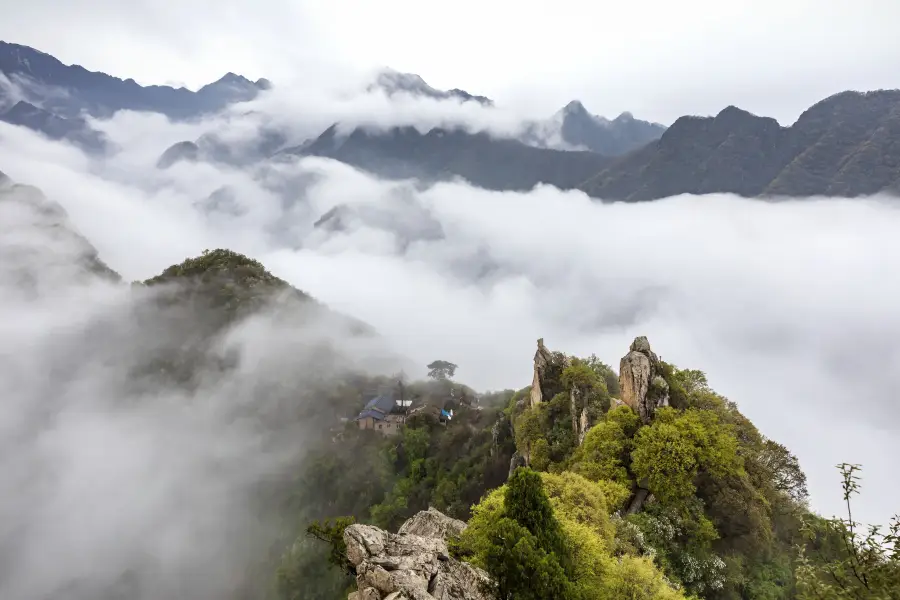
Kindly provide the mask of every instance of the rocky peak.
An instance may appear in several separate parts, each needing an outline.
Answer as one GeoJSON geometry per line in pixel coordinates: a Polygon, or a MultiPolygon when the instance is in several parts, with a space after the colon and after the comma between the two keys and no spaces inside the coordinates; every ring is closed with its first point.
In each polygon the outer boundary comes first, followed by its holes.
{"type": "Polygon", "coordinates": [[[531,389],[531,407],[535,406],[545,400],[546,392],[546,372],[547,368],[553,360],[553,354],[545,347],[543,338],[537,339],[537,350],[534,357],[534,374],[531,389]]]}
{"type": "Polygon", "coordinates": [[[581,101],[577,100],[572,100],[563,108],[562,112],[566,115],[576,116],[577,115],[590,116],[587,110],[581,101]]]}
{"type": "Polygon", "coordinates": [[[347,600],[488,600],[481,590],[483,582],[487,582],[487,575],[479,569],[450,557],[447,542],[448,537],[459,535],[467,526],[464,522],[449,517],[432,508],[420,512],[401,526],[398,534],[393,534],[373,526],[357,524],[347,527],[344,533],[348,559],[355,569],[358,591],[351,593],[347,600]]]}
{"type": "Polygon", "coordinates": [[[456,88],[447,91],[437,89],[427,84],[423,78],[416,74],[398,72],[387,67],[378,72],[374,82],[367,87],[367,91],[373,91],[379,89],[389,96],[398,93],[405,93],[413,96],[433,98],[437,100],[456,99],[464,102],[473,101],[487,107],[493,106],[493,101],[483,96],[470,94],[464,90],[456,88]]]}
{"type": "Polygon", "coordinates": [[[648,423],[652,418],[657,408],[661,406],[668,406],[669,400],[668,385],[661,375],[660,362],[658,357],[651,349],[650,344],[646,336],[639,336],[634,339],[627,354],[620,360],[620,372],[619,381],[621,392],[621,400],[637,412],[644,423],[648,423]]]}

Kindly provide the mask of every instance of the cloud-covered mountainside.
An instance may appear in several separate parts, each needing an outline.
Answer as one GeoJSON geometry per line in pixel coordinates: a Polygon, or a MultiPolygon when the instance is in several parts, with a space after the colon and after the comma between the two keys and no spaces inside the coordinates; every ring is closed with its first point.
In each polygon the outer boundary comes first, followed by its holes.
{"type": "MultiPolygon", "coordinates": [[[[483,569],[499,597],[814,599],[810,586],[846,555],[835,529],[812,515],[843,514],[838,462],[862,463],[862,495],[853,498],[854,518],[884,524],[896,510],[900,218],[895,197],[746,199],[734,194],[681,195],[652,202],[598,202],[576,188],[581,169],[654,169],[638,161],[680,136],[684,123],[619,160],[595,152],[542,149],[516,141],[528,120],[469,98],[412,96],[406,88],[356,97],[275,86],[252,99],[188,121],[149,111],[120,110],[108,118],[83,117],[107,141],[102,152],[85,152],[78,144],[0,122],[0,597],[26,600],[338,599],[355,590],[356,573],[362,598],[453,597],[464,562],[483,569]],[[428,506],[468,522],[467,534],[446,542],[357,527],[350,534],[376,536],[364,553],[352,536],[342,548],[347,520],[305,528],[323,518],[348,517],[391,531],[428,506]],[[416,411],[402,426],[375,411],[410,399],[416,411]],[[800,518],[812,519],[813,543],[803,539],[800,518]],[[368,409],[373,428],[361,430],[354,418],[368,409]],[[526,565],[505,579],[503,565],[526,565]]],[[[889,188],[892,93],[844,94],[813,108],[795,126],[772,130],[803,149],[790,163],[822,184],[866,171],[875,189],[889,188]],[[829,148],[858,158],[828,175],[829,148]],[[821,136],[791,137],[801,122],[815,122],[821,136]],[[880,163],[856,142],[871,130],[880,163]]],[[[749,152],[763,164],[779,146],[746,144],[758,122],[697,119],[708,150],[659,156],[705,165],[706,174],[749,152]]],[[[897,583],[896,560],[857,566],[871,575],[872,586],[897,583]]]]}
{"type": "Polygon", "coordinates": [[[635,119],[631,113],[626,112],[611,120],[595,115],[590,114],[581,102],[576,100],[571,102],[547,120],[527,123],[521,139],[527,143],[547,147],[584,149],[608,156],[617,156],[625,154],[660,138],[666,129],[664,125],[635,119]]]}
{"type": "Polygon", "coordinates": [[[233,597],[253,580],[241,572],[260,563],[281,527],[269,503],[285,501],[287,487],[307,450],[323,439],[345,410],[328,400],[340,381],[352,406],[354,385],[361,390],[378,383],[368,375],[403,365],[368,327],[331,311],[267,272],[260,263],[232,251],[214,250],[172,266],[141,284],[122,283],[66,218],[61,207],[32,187],[6,184],[0,192],[3,314],[2,339],[4,400],[0,409],[3,448],[0,555],[4,556],[0,595],[11,598],[170,598],[183,594],[193,598],[233,597]]]}
{"type": "Polygon", "coordinates": [[[683,193],[729,192],[747,196],[850,196],[869,195],[881,191],[900,192],[900,90],[883,90],[868,93],[844,92],[825,99],[806,110],[791,127],[782,127],[773,119],[755,116],[731,105],[712,118],[683,117],[676,121],[658,141],[608,166],[581,187],[591,195],[610,199],[647,200],[683,193]]]}
{"type": "Polygon", "coordinates": [[[78,65],[66,65],[50,55],[23,45],[0,42],[0,71],[11,81],[17,84],[26,100],[35,100],[45,108],[64,118],[79,116],[84,112],[94,116],[107,116],[118,110],[137,110],[158,112],[174,118],[185,118],[222,109],[230,103],[254,98],[259,92],[271,86],[265,79],[253,82],[230,72],[217,81],[194,91],[166,86],[141,86],[132,79],[123,80],[103,73],[90,71],[78,65]]]}
{"type": "Polygon", "coordinates": [[[94,126],[83,116],[107,116],[120,109],[156,112],[178,118],[196,117],[224,109],[232,115],[230,136],[211,126],[194,138],[176,140],[157,157],[162,169],[180,160],[199,160],[240,166],[281,159],[286,155],[316,155],[335,159],[384,177],[439,181],[460,177],[477,186],[497,190],[526,190],[541,182],[565,189],[581,189],[596,199],[633,201],[656,199],[683,193],[733,193],[744,196],[855,196],[900,190],[895,143],[900,105],[900,91],[838,93],[812,106],[789,128],[730,106],[714,117],[683,116],[670,127],[635,119],[629,112],[611,120],[591,114],[576,100],[548,119],[534,119],[497,107],[490,99],[456,89],[447,91],[435,89],[418,76],[385,69],[373,75],[368,84],[326,95],[275,88],[265,79],[254,83],[232,73],[196,92],[162,86],[143,86],[69,65],[31,48],[4,43],[0,47],[0,119],[97,152],[110,151],[100,125],[94,126]]]}

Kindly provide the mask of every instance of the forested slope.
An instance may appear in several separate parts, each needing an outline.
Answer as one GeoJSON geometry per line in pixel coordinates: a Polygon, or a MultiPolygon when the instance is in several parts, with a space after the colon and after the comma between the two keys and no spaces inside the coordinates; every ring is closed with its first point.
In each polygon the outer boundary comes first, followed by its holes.
{"type": "MultiPolygon", "coordinates": [[[[345,527],[357,518],[389,529],[429,504],[453,517],[468,519],[468,527],[449,543],[454,556],[484,569],[492,579],[488,592],[501,599],[576,598],[687,598],[728,599],[897,598],[900,593],[900,566],[890,547],[897,535],[897,524],[866,537],[865,528],[853,522],[823,519],[809,511],[805,476],[793,454],[781,444],[764,436],[728,399],[711,390],[702,371],[678,368],[659,359],[644,338],[637,338],[621,362],[619,378],[594,357],[583,359],[549,351],[539,341],[533,385],[513,394],[492,429],[512,433],[515,449],[507,482],[497,488],[481,468],[513,449],[501,434],[488,441],[486,422],[482,427],[483,445],[458,443],[448,462],[446,437],[455,437],[451,429],[435,431],[411,422],[399,439],[381,442],[384,455],[371,464],[392,481],[382,498],[376,493],[350,511],[331,511],[348,517],[310,526],[309,551],[314,552],[313,538],[331,541],[333,576],[344,576],[328,593],[352,590],[354,570],[343,555],[345,527]],[[487,492],[471,509],[465,503],[479,486],[487,492]]],[[[337,598],[320,591],[308,596],[295,594],[305,584],[285,565],[280,588],[283,597],[337,598]]],[[[856,492],[856,466],[842,467],[848,502],[856,492]]]]}

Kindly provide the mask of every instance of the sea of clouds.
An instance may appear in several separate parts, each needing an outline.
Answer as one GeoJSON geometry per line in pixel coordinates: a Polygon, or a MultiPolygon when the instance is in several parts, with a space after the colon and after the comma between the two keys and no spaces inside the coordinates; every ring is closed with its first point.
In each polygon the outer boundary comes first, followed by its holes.
{"type": "MultiPolygon", "coordinates": [[[[336,121],[380,127],[404,123],[425,127],[461,123],[499,135],[515,130],[517,118],[478,107],[369,94],[357,98],[276,91],[218,116],[192,123],[173,123],[158,115],[124,113],[94,124],[117,148],[105,157],[88,157],[76,148],[0,123],[0,169],[15,181],[33,185],[64,207],[72,224],[127,281],[145,279],[205,249],[228,248],[259,259],[269,270],[328,306],[373,325],[391,348],[421,366],[440,358],[459,364],[458,379],[481,390],[523,387],[529,383],[536,339],[573,355],[595,354],[616,368],[634,336],[647,334],[655,351],[671,364],[705,371],[713,388],[735,402],[765,435],[790,447],[809,476],[812,507],[830,515],[841,511],[838,462],[863,463],[863,490],[856,515],[865,521],[886,522],[899,489],[890,458],[897,454],[900,410],[894,391],[900,388],[900,280],[895,276],[900,250],[900,204],[893,198],[754,200],[725,195],[683,196],[636,204],[608,203],[541,185],[528,193],[484,191],[457,180],[426,186],[414,181],[385,181],[328,159],[291,157],[240,166],[182,162],[162,171],[155,162],[171,144],[213,133],[232,145],[250,139],[263,127],[283,130],[298,144],[336,121]]],[[[259,525],[247,516],[244,492],[302,449],[302,442],[262,451],[258,431],[235,418],[228,408],[247,403],[254,374],[243,370],[234,381],[211,382],[190,398],[164,398],[151,409],[117,404],[127,393],[116,369],[139,346],[128,328],[134,297],[120,286],[64,284],[35,298],[21,298],[6,277],[0,295],[0,367],[2,452],[0,474],[0,591],[7,597],[43,599],[73,578],[119,573],[142,555],[164,556],[156,568],[180,574],[146,597],[188,592],[211,599],[227,587],[227,572],[258,546],[229,544],[259,525]],[[197,569],[215,570],[209,580],[196,581],[197,569]]],[[[301,382],[309,346],[281,330],[256,324],[234,332],[237,342],[260,366],[272,361],[301,382]]],[[[9,213],[3,231],[27,229],[28,219],[9,213]]],[[[358,349],[346,348],[350,363],[358,349]]]]}

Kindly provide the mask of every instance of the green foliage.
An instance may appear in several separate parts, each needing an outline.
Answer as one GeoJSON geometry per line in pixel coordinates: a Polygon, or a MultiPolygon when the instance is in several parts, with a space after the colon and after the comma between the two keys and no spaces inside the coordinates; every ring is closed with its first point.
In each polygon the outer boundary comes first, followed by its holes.
{"type": "Polygon", "coordinates": [[[598,592],[594,597],[606,599],[649,600],[684,600],[684,595],[679,591],[673,588],[662,573],[654,566],[651,560],[643,557],[625,556],[614,566],[602,580],[598,592]]]}
{"type": "Polygon", "coordinates": [[[519,467],[511,476],[506,486],[504,501],[506,515],[528,530],[535,537],[540,548],[556,556],[562,565],[568,566],[569,562],[568,552],[560,525],[555,516],[549,500],[544,489],[540,475],[529,469],[519,467]]]}
{"type": "Polygon", "coordinates": [[[617,398],[620,393],[618,374],[608,365],[599,360],[596,355],[592,355],[582,360],[582,362],[592,369],[604,383],[607,393],[617,398]]]}
{"type": "Polygon", "coordinates": [[[578,359],[573,359],[567,367],[562,371],[561,380],[564,387],[569,390],[575,388],[584,390],[588,390],[602,386],[605,390],[605,383],[589,365],[578,359]]]}
{"type": "Polygon", "coordinates": [[[221,311],[225,314],[248,311],[259,308],[281,295],[306,302],[311,301],[310,297],[292,287],[286,282],[268,272],[260,262],[227,249],[204,250],[201,256],[187,259],[179,264],[170,266],[160,274],[143,282],[148,286],[178,282],[184,284],[194,302],[201,299],[205,308],[221,311]],[[202,296],[197,296],[198,290],[202,296]]]}
{"type": "MultiPolygon", "coordinates": [[[[897,537],[896,527],[880,537],[880,545],[843,521],[831,521],[812,516],[806,504],[806,479],[795,456],[786,447],[764,437],[731,401],[711,390],[704,373],[660,363],[660,385],[667,383],[672,407],[660,409],[646,426],[627,405],[608,410],[603,405],[618,382],[614,372],[594,357],[578,359],[555,353],[546,371],[545,402],[529,409],[529,388],[482,396],[482,411],[460,406],[451,423],[411,419],[400,435],[390,438],[349,430],[331,452],[311,455],[299,488],[311,490],[297,501],[306,522],[341,513],[394,531],[407,518],[431,505],[470,524],[458,539],[447,542],[452,555],[487,569],[493,577],[493,591],[499,598],[645,599],[674,600],[692,597],[713,600],[899,599],[887,592],[896,581],[896,561],[889,547],[897,537]],[[585,408],[596,411],[582,444],[576,444],[573,418],[585,408]],[[528,458],[531,469],[518,469],[506,482],[510,456],[515,448],[528,458]],[[853,582],[853,567],[873,573],[866,576],[875,592],[853,582]],[[640,486],[653,492],[644,503],[628,503],[640,486]]],[[[337,530],[323,525],[318,537],[330,542],[313,547],[304,535],[285,552],[277,578],[282,597],[335,600],[345,594],[350,577],[338,567],[310,581],[326,564],[340,565],[337,530]]],[[[410,397],[447,399],[449,380],[409,384],[410,397]]],[[[458,395],[475,393],[459,385],[458,395]]]]}
{"type": "Polygon", "coordinates": [[[543,403],[522,412],[515,421],[515,437],[517,450],[532,461],[537,460],[533,466],[539,470],[547,470],[552,468],[554,464],[564,462],[576,446],[576,441],[573,429],[568,394],[561,392],[552,398],[550,402],[543,403]]]}
{"type": "Polygon", "coordinates": [[[670,408],[663,408],[657,411],[655,421],[649,426],[641,428],[635,437],[631,469],[640,480],[646,480],[649,490],[663,502],[678,502],[690,498],[696,490],[695,481],[701,471],[715,477],[743,474],[743,464],[738,451],[738,443],[730,429],[720,421],[716,414],[710,411],[692,409],[679,413],[670,408]]]}
{"type": "Polygon", "coordinates": [[[307,528],[307,535],[320,541],[327,543],[330,547],[328,561],[350,576],[356,576],[354,565],[347,559],[347,549],[344,540],[344,532],[347,527],[355,523],[356,519],[352,517],[340,517],[333,520],[325,520],[321,522],[313,522],[307,528]]]}
{"type": "Polygon", "coordinates": [[[712,522],[704,513],[702,500],[692,497],[676,506],[666,505],[660,502],[649,502],[642,513],[628,516],[627,520],[636,525],[643,535],[642,543],[649,545],[653,549],[651,554],[664,571],[692,592],[703,594],[720,590],[724,587],[724,570],[727,564],[713,551],[712,542],[718,538],[718,534],[712,522]]]}
{"type": "Polygon", "coordinates": [[[570,469],[593,481],[611,481],[630,487],[631,481],[628,470],[633,443],[632,439],[640,424],[638,416],[628,406],[620,406],[611,410],[593,427],[588,431],[582,444],[577,449],[571,459],[570,469]]]}
{"type": "Polygon", "coordinates": [[[483,564],[491,579],[485,590],[498,600],[545,600],[549,598],[564,600],[574,597],[572,586],[555,556],[541,547],[537,538],[526,528],[511,518],[503,518],[492,525],[488,533],[488,542],[483,560],[483,564]]]}
{"type": "Polygon", "coordinates": [[[340,570],[329,568],[334,565],[329,561],[326,547],[317,540],[298,538],[283,554],[275,572],[272,594],[280,600],[335,600],[346,597],[356,580],[340,570]]]}
{"type": "Polygon", "coordinates": [[[803,530],[810,542],[822,538],[839,541],[838,550],[829,556],[821,553],[815,557],[810,557],[806,546],[798,546],[797,600],[897,600],[900,596],[900,518],[895,516],[885,531],[879,526],[870,526],[867,530],[853,518],[852,497],[859,493],[859,465],[841,464],[843,495],[847,514],[846,518],[808,520],[803,530]]]}
{"type": "Polygon", "coordinates": [[[531,467],[538,471],[547,471],[551,465],[550,452],[550,446],[545,438],[540,437],[531,444],[530,461],[531,467]]]}
{"type": "Polygon", "coordinates": [[[762,476],[777,492],[785,494],[797,503],[805,503],[808,495],[806,476],[803,472],[796,457],[784,446],[771,440],[765,440],[758,454],[758,460],[763,472],[762,476]]]}
{"type": "MultiPolygon", "coordinates": [[[[540,473],[540,480],[562,535],[568,566],[559,561],[560,566],[570,585],[557,593],[572,594],[564,596],[589,600],[609,600],[634,597],[672,600],[684,598],[682,594],[672,587],[649,559],[627,555],[614,556],[616,527],[609,515],[610,507],[622,500],[610,501],[607,490],[618,496],[629,492],[614,484],[592,482],[572,472],[558,474],[540,473]]],[[[508,485],[489,493],[475,508],[468,527],[454,546],[454,554],[485,568],[492,553],[502,552],[504,557],[513,556],[512,551],[495,548],[501,541],[493,534],[498,523],[510,519],[507,510],[508,485]]],[[[556,567],[546,565],[545,554],[536,553],[527,559],[542,573],[542,580],[555,582],[556,567]]],[[[523,477],[519,485],[531,491],[520,492],[531,498],[537,483],[532,475],[527,480],[523,477]]],[[[524,554],[532,548],[544,549],[533,535],[533,540],[520,551],[524,554]]],[[[537,501],[543,508],[533,511],[541,516],[534,520],[546,522],[546,505],[537,501]]],[[[536,589],[546,589],[526,578],[536,589]]],[[[508,573],[516,573],[510,563],[508,573]]]]}
{"type": "Polygon", "coordinates": [[[381,501],[374,503],[370,510],[372,521],[380,527],[393,530],[418,511],[433,506],[451,516],[463,519],[469,518],[471,506],[489,489],[502,483],[508,472],[509,461],[513,451],[511,440],[498,440],[500,446],[495,446],[492,431],[500,410],[486,410],[477,411],[464,408],[458,411],[454,419],[444,426],[433,423],[408,423],[399,437],[393,440],[389,450],[390,470],[399,476],[381,501]]]}
{"type": "Polygon", "coordinates": [[[458,367],[456,364],[442,360],[436,360],[426,366],[429,370],[428,376],[436,380],[446,380],[453,377],[458,367]]]}

